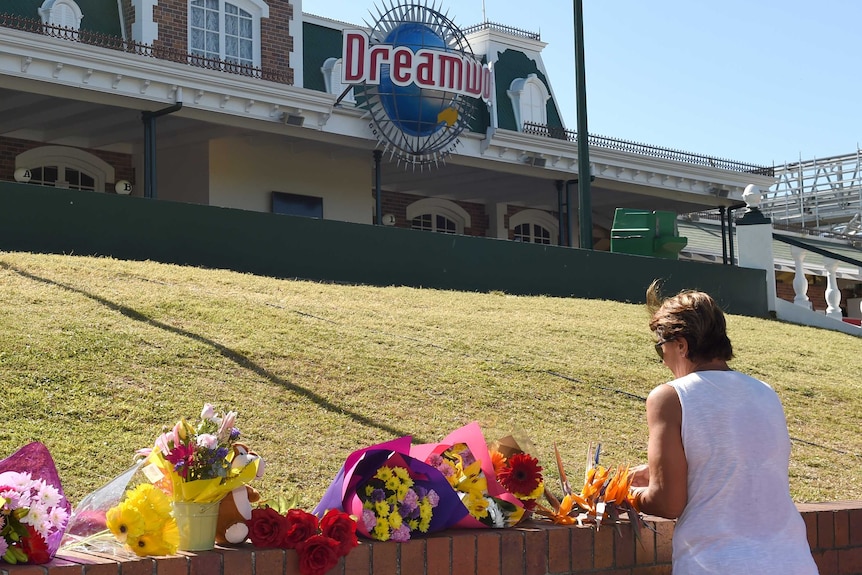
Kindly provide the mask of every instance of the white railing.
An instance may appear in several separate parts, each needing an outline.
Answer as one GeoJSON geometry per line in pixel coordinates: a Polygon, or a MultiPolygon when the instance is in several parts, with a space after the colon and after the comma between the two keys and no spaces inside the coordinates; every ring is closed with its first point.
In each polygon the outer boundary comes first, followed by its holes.
{"type": "Polygon", "coordinates": [[[764,217],[760,209],[762,194],[757,186],[748,185],[743,196],[747,206],[746,213],[737,222],[736,231],[740,266],[765,270],[766,274],[768,306],[777,319],[805,325],[814,326],[862,336],[862,328],[844,321],[840,307],[842,294],[838,286],[838,265],[842,262],[854,267],[862,275],[862,262],[806,243],[798,239],[774,233],[771,221],[764,217]],[[816,253],[824,258],[823,263],[827,278],[825,296],[827,307],[825,314],[814,312],[807,296],[808,284],[804,274],[803,263],[808,252],[816,253]],[[790,245],[795,265],[795,274],[793,284],[795,295],[792,303],[777,297],[776,293],[773,239],[790,245]]]}

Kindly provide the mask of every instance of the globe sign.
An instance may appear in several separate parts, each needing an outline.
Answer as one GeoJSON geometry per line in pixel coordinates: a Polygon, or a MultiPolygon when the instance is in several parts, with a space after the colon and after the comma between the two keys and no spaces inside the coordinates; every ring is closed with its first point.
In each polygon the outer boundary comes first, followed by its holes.
{"type": "MultiPolygon", "coordinates": [[[[396,86],[390,76],[390,66],[383,65],[378,94],[381,103],[389,119],[404,133],[412,136],[427,137],[445,128],[446,122],[438,119],[445,110],[454,104],[454,95],[446,92],[424,89],[414,84],[407,86],[396,86]]],[[[390,44],[410,47],[414,52],[424,48],[430,48],[448,51],[448,47],[440,36],[425,24],[411,22],[400,25],[387,35],[385,42],[390,44]]]]}
{"type": "Polygon", "coordinates": [[[457,147],[459,134],[475,119],[477,103],[482,99],[488,100],[491,80],[490,69],[475,58],[463,33],[444,14],[423,4],[402,4],[378,10],[379,16],[367,37],[361,31],[345,31],[344,83],[356,85],[357,101],[371,114],[370,128],[388,153],[399,161],[414,165],[436,163],[442,160],[457,147]]]}

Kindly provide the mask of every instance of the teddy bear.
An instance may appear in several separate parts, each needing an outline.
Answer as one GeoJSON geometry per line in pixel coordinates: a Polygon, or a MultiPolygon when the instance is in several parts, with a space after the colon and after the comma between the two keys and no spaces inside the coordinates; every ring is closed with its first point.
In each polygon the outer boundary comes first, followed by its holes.
{"type": "MultiPolygon", "coordinates": [[[[253,488],[247,484],[236,488],[220,501],[216,530],[216,543],[223,545],[238,544],[244,542],[248,535],[248,528],[245,522],[251,518],[252,504],[260,500],[260,494],[253,488]]],[[[265,465],[264,461],[259,455],[249,450],[245,444],[236,443],[233,447],[234,451],[234,456],[232,460],[232,468],[241,468],[257,460],[258,467],[256,477],[262,477],[265,465]]]]}
{"type": "Polygon", "coordinates": [[[244,485],[235,489],[220,501],[217,523],[215,542],[221,545],[236,545],[244,542],[248,536],[249,531],[245,521],[251,519],[252,504],[260,500],[260,494],[252,486],[244,485]]]}

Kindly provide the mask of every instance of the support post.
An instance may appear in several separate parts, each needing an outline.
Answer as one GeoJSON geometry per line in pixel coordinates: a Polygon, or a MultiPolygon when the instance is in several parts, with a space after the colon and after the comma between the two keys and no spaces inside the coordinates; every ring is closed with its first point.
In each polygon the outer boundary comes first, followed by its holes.
{"type": "Polygon", "coordinates": [[[181,92],[178,92],[178,101],[172,106],[159,110],[151,112],[147,111],[142,112],[142,121],[144,125],[144,197],[154,199],[157,197],[156,177],[157,179],[156,158],[156,118],[175,112],[181,109],[183,105],[181,98],[181,92]]]}
{"type": "Polygon", "coordinates": [[[381,166],[382,150],[373,150],[374,168],[374,179],[375,201],[375,225],[383,225],[382,218],[381,181],[381,166]]]}

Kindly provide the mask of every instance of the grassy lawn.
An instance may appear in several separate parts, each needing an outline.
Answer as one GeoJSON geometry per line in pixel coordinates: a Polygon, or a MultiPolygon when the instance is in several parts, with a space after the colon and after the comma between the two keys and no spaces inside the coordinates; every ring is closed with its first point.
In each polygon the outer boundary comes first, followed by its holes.
{"type": "MultiPolygon", "coordinates": [[[[602,441],[604,465],[644,462],[647,437],[643,400],[653,387],[671,378],[654,353],[644,306],[604,301],[457,292],[394,287],[382,288],[280,280],[232,272],[98,258],[0,253],[0,374],[4,388],[0,401],[7,420],[0,430],[0,458],[32,440],[43,441],[54,455],[65,489],[72,503],[129,467],[136,449],[149,446],[159,433],[182,416],[196,419],[204,402],[239,411],[238,425],[246,443],[267,459],[267,474],[254,485],[266,496],[297,494],[305,508],[313,508],[348,454],[357,448],[403,435],[413,435],[415,442],[432,442],[474,419],[492,435],[519,429],[532,440],[537,458],[550,470],[555,442],[571,472],[579,469],[589,442],[602,441]]],[[[771,383],[784,403],[793,446],[789,484],[795,500],[805,502],[862,498],[859,415],[862,410],[862,340],[853,336],[756,318],[727,316],[737,358],[730,365],[771,383]]]]}

